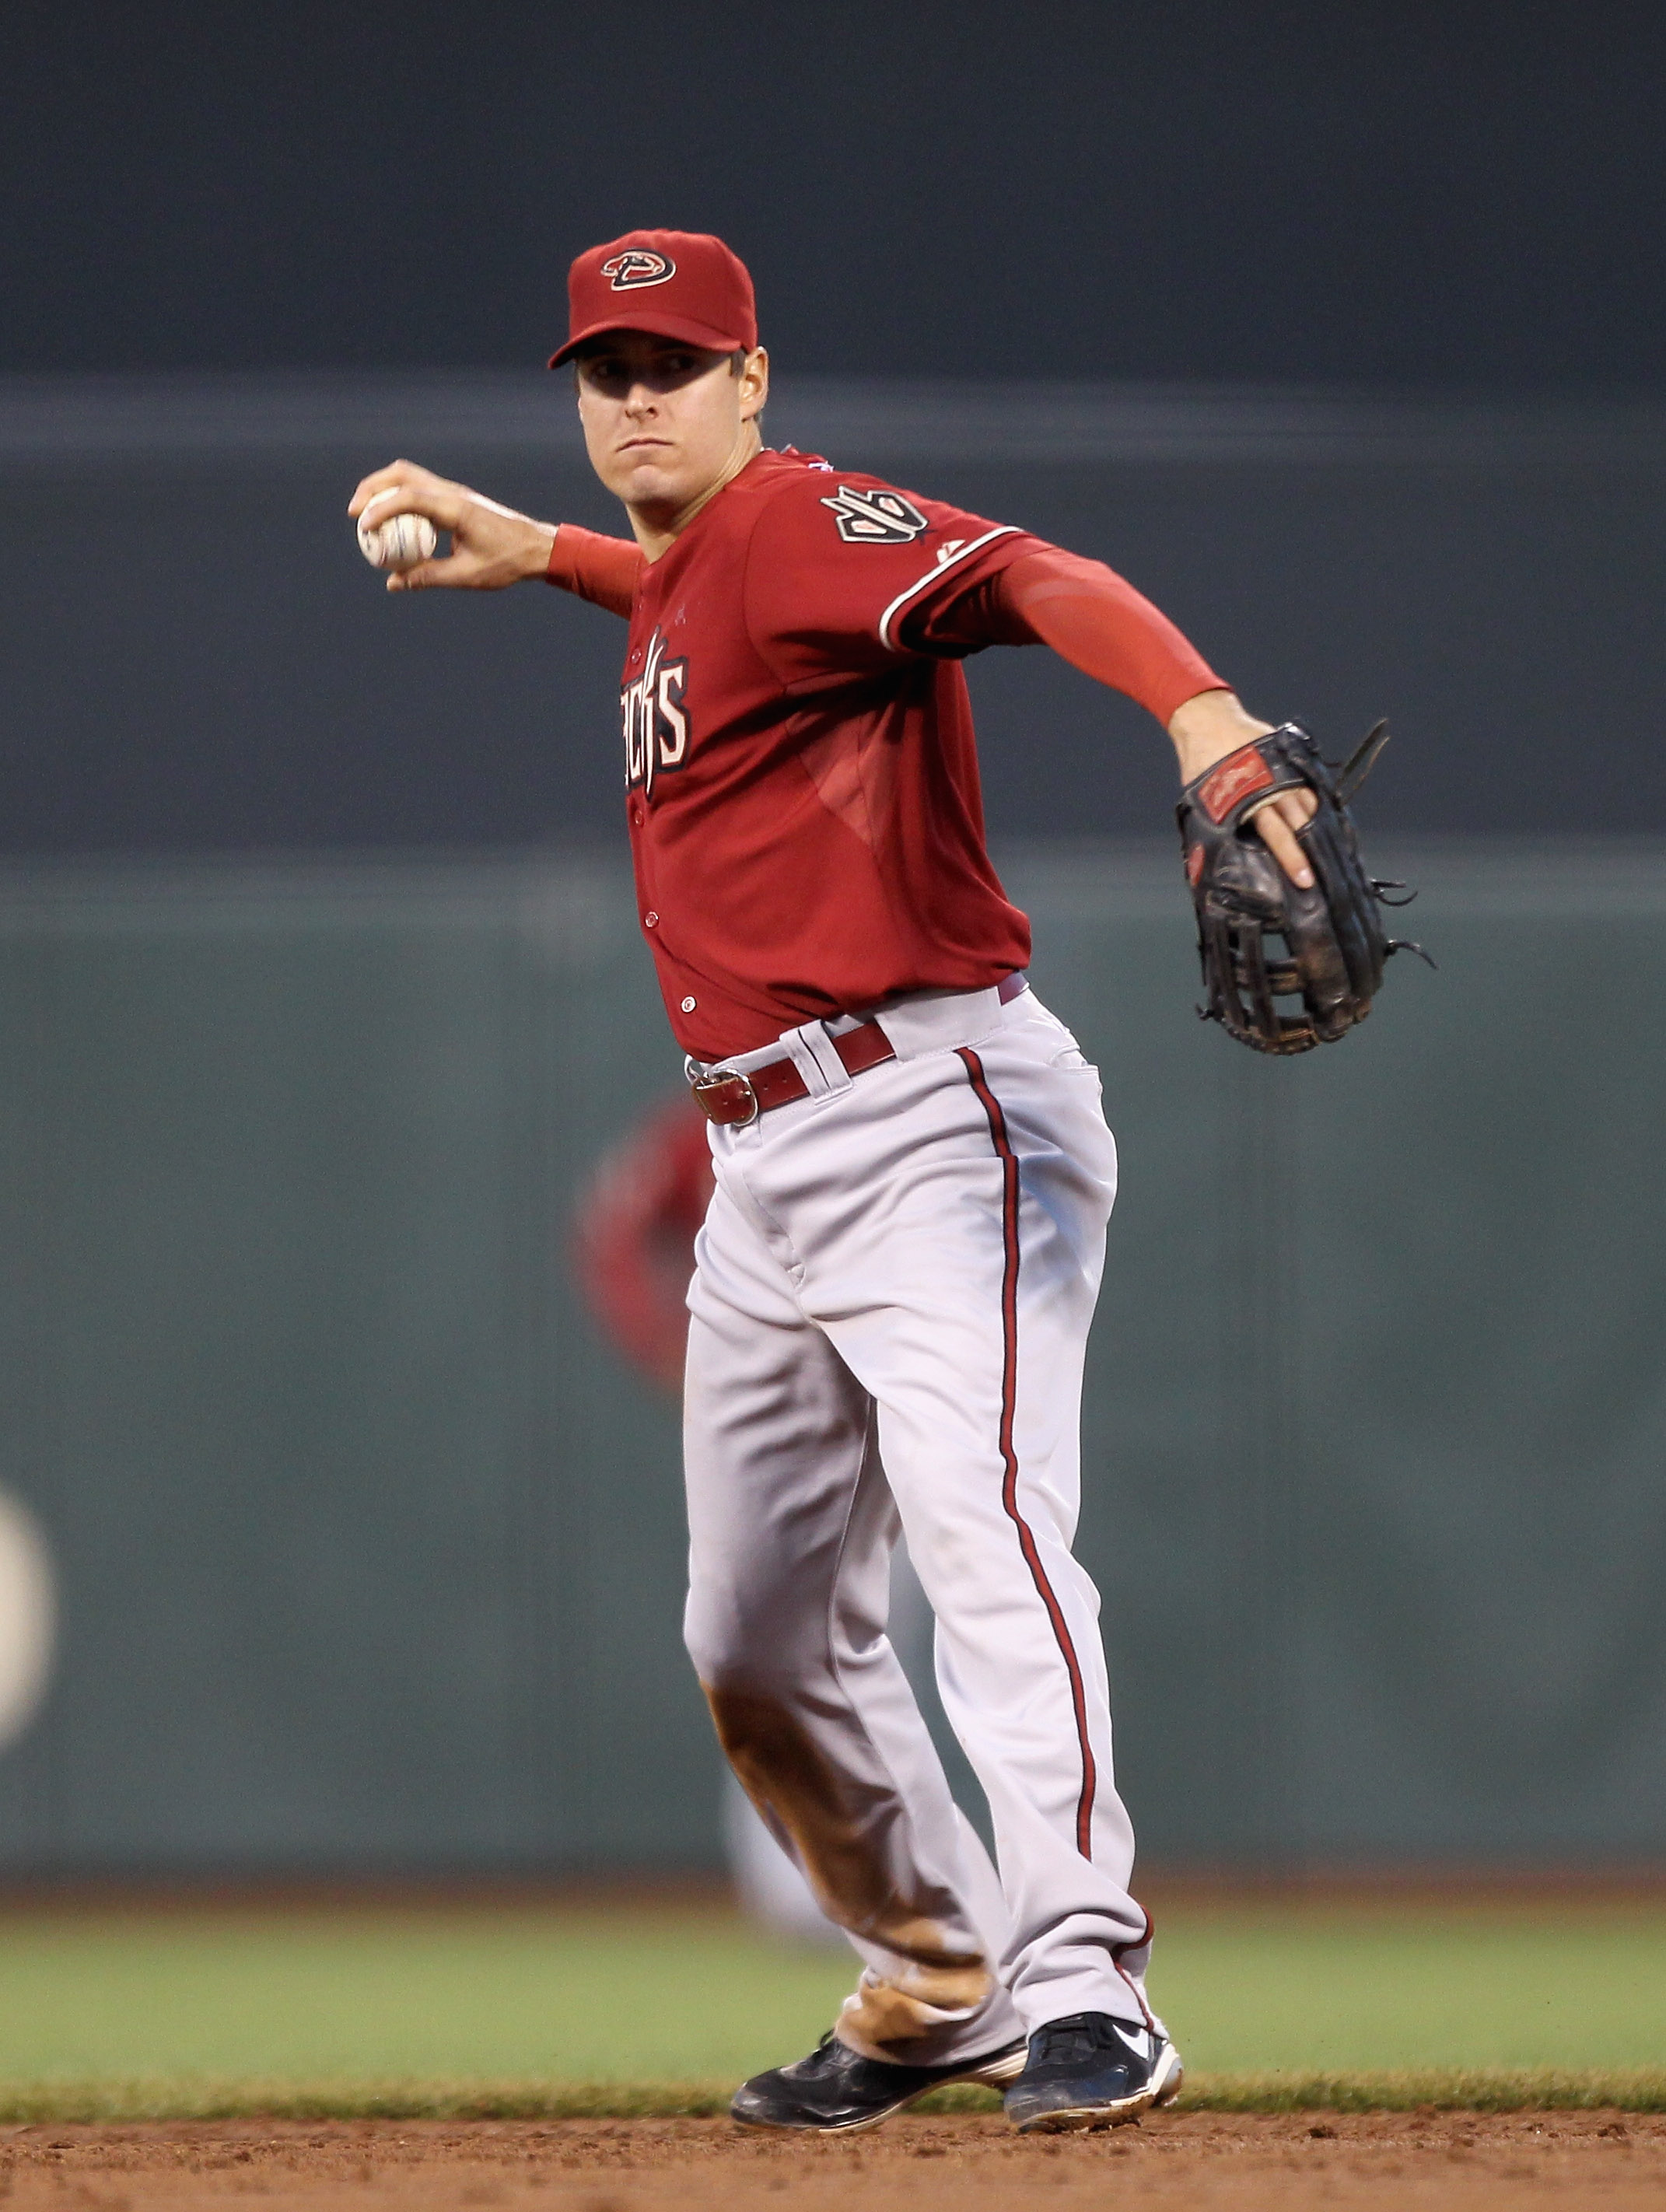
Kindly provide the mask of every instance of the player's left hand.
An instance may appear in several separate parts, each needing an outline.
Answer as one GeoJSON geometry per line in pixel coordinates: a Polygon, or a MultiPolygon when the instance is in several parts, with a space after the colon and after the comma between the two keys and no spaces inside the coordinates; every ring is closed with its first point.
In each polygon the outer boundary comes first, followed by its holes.
{"type": "Polygon", "coordinates": [[[367,476],[356,489],[347,512],[356,520],[367,515],[374,526],[405,513],[420,514],[451,536],[451,551],[387,574],[386,587],[390,592],[435,587],[496,590],[546,572],[556,528],[502,506],[461,484],[402,459],[367,476]]]}
{"type": "Polygon", "coordinates": [[[1422,947],[1386,935],[1379,908],[1406,903],[1387,895],[1405,886],[1371,877],[1364,867],[1348,805],[1387,739],[1387,723],[1382,721],[1339,769],[1326,760],[1309,732],[1293,722],[1255,737],[1187,783],[1177,807],[1184,872],[1193,896],[1207,1004],[1197,1011],[1257,1051],[1286,1056],[1341,1038],[1368,1015],[1392,953],[1422,947]],[[1315,880],[1304,888],[1271,858],[1273,837],[1248,834],[1252,813],[1256,829],[1271,816],[1270,793],[1309,793],[1314,802],[1299,842],[1315,880]]]}
{"type": "MultiPolygon", "coordinates": [[[[1179,759],[1181,782],[1187,785],[1213,764],[1256,738],[1268,734],[1273,726],[1250,715],[1231,691],[1219,689],[1201,693],[1184,702],[1171,718],[1168,727],[1179,759]]],[[[1268,800],[1252,815],[1255,828],[1291,881],[1304,890],[1314,885],[1314,873],[1296,835],[1312,817],[1318,803],[1310,790],[1283,792],[1268,800]]]]}

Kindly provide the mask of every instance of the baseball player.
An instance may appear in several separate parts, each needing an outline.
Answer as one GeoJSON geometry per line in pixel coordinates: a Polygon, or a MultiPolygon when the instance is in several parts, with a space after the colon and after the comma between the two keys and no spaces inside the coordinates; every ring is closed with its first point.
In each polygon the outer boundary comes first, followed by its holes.
{"type": "MultiPolygon", "coordinates": [[[[1189,785],[1221,761],[1237,799],[1255,786],[1260,723],[1168,621],[1114,573],[1032,536],[762,439],[769,377],[747,270],[714,237],[641,230],[581,255],[570,271],[570,331],[550,365],[572,362],[588,457],[630,518],[630,541],[535,521],[403,460],[365,477],[349,509],[367,526],[416,513],[450,534],[450,551],[388,576],[389,589],[493,588],[542,577],[629,619],[621,699],[623,779],[641,925],[709,1133],[716,1188],[696,1246],[684,1395],[690,1578],[685,1638],[733,1769],[863,1962],[855,1988],[816,2051],[744,2084],[732,2109],[746,2124],[822,2130],[868,2126],[946,2081],[997,2083],[1020,2129],[1084,2128],[1125,2122],[1177,2093],[1181,2060],[1145,1993],[1152,1923],[1130,1893],[1134,1835],[1113,1782],[1110,1706],[1094,1588],[1070,1551],[1079,1502],[1079,1387],[1117,1171],[1095,1070],[1025,981],[1031,934],[987,858],[964,656],[988,646],[1041,643],[1146,705],[1168,730],[1189,785]],[[958,1808],[885,1630],[888,1561],[900,1526],[934,1612],[942,1699],[989,1802],[1000,1873],[958,1808]]],[[[1310,791],[1267,790],[1253,828],[1296,887],[1315,884],[1302,844],[1310,791]]]]}

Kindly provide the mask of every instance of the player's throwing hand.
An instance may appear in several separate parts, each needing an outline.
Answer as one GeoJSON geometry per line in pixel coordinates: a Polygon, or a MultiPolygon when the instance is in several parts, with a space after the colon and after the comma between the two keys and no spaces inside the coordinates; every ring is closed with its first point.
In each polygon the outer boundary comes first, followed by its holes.
{"type": "Polygon", "coordinates": [[[439,586],[482,590],[499,589],[545,572],[556,535],[555,526],[540,522],[402,459],[367,476],[356,488],[347,510],[350,519],[375,526],[401,514],[417,514],[451,535],[450,552],[390,573],[386,586],[390,592],[439,586]]]}

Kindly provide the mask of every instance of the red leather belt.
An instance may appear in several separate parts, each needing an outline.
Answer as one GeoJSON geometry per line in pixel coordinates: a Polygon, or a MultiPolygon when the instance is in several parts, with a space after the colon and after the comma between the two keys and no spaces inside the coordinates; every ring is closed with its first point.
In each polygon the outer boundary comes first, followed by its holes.
{"type": "MultiPolygon", "coordinates": [[[[746,1125],[772,1109],[810,1096],[810,1088],[793,1059],[783,1058],[745,1073],[720,1065],[690,1079],[692,1097],[709,1121],[723,1126],[746,1125]]],[[[852,1078],[896,1057],[895,1049],[879,1021],[871,1018],[846,1031],[830,1036],[829,1042],[852,1078]]],[[[1018,972],[1006,976],[997,988],[999,1001],[1005,1005],[1027,988],[1027,978],[1018,972]]]]}

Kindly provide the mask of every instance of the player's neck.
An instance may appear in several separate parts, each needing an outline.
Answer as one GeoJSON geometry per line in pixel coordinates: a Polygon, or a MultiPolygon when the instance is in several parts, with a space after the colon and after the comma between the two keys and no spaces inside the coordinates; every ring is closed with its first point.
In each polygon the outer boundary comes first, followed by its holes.
{"type": "Polygon", "coordinates": [[[650,564],[657,561],[699,514],[763,449],[761,433],[755,420],[742,422],[736,444],[724,466],[707,486],[679,508],[670,510],[659,502],[641,506],[625,502],[634,535],[650,564]]]}

